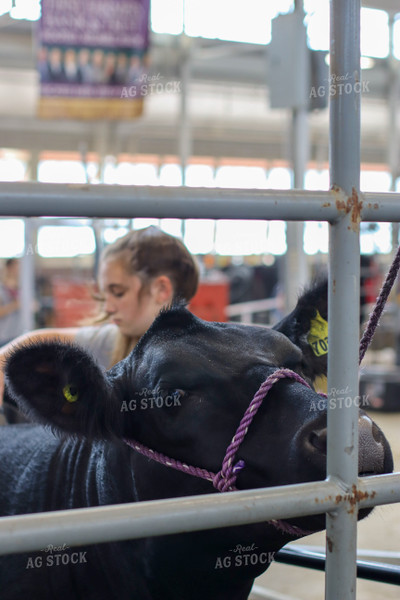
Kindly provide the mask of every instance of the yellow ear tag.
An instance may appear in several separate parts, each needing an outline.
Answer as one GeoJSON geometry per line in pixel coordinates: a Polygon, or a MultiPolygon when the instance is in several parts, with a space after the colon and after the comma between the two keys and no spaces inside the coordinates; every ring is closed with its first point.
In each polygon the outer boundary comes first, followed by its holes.
{"type": "Polygon", "coordinates": [[[308,332],[307,340],[316,356],[320,356],[324,355],[328,353],[328,322],[322,318],[320,314],[317,309],[316,317],[311,320],[310,329],[309,334],[308,332]]]}
{"type": "Polygon", "coordinates": [[[70,403],[76,402],[78,399],[78,393],[75,387],[69,384],[67,384],[63,389],[63,394],[66,400],[70,403]]]}

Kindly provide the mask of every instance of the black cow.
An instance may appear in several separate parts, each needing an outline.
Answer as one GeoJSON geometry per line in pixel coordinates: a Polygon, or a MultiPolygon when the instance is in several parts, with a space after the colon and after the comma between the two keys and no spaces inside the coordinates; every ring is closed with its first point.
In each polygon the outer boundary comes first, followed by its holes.
{"type": "MultiPolygon", "coordinates": [[[[123,439],[134,439],[166,455],[216,473],[220,470],[227,446],[259,385],[280,366],[292,369],[311,382],[317,375],[326,372],[326,355],[315,355],[308,333],[318,312],[323,319],[327,316],[326,286],[314,287],[301,297],[294,312],[273,329],[235,324],[205,323],[178,305],[160,315],[129,357],[104,374],[91,357],[79,347],[57,343],[40,343],[14,351],[5,367],[8,390],[32,419],[51,426],[51,430],[35,425],[18,425],[0,428],[0,514],[7,515],[175,497],[216,492],[211,483],[149,460],[128,446],[123,439]]],[[[294,537],[269,522],[214,530],[96,545],[72,549],[65,548],[0,557],[0,595],[3,600],[54,600],[205,600],[243,600],[248,597],[255,577],[265,571],[274,553],[294,537]]],[[[325,479],[326,468],[326,413],[323,400],[310,388],[287,377],[274,385],[261,405],[235,458],[245,463],[235,482],[238,489],[256,488],[325,479]]],[[[360,472],[365,473],[384,473],[392,471],[392,456],[387,442],[376,425],[364,415],[360,440],[360,472]]],[[[326,517],[322,515],[293,519],[286,523],[308,531],[323,530],[326,517]]]]}

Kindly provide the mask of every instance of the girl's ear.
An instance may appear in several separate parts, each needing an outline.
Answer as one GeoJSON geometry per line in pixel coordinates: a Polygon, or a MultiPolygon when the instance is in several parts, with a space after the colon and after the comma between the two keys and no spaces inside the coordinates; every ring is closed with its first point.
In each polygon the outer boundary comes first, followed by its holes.
{"type": "Polygon", "coordinates": [[[170,278],[166,275],[160,275],[155,278],[151,283],[151,292],[157,304],[163,306],[171,303],[174,295],[174,290],[173,285],[170,278]]]}
{"type": "Polygon", "coordinates": [[[5,380],[8,393],[14,398],[21,410],[33,420],[73,434],[79,434],[92,438],[107,438],[118,433],[118,413],[113,404],[112,388],[105,374],[89,353],[75,345],[53,341],[30,344],[12,351],[8,357],[5,369],[5,380]]]}

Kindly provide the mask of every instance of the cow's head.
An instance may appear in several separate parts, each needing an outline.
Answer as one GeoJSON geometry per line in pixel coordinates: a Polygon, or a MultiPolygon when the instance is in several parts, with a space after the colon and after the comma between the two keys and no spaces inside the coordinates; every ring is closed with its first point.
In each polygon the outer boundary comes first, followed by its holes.
{"type": "MultiPolygon", "coordinates": [[[[264,380],[278,368],[285,367],[295,371],[311,383],[315,377],[326,373],[326,347],[327,291],[324,283],[315,286],[301,297],[294,311],[273,329],[236,324],[208,323],[197,318],[184,308],[177,306],[160,314],[131,355],[104,374],[87,353],[78,347],[59,343],[41,343],[14,351],[7,364],[6,379],[9,389],[19,404],[34,419],[70,433],[95,438],[131,438],[178,460],[215,472],[219,471],[227,448],[254,394],[264,380]]],[[[326,472],[326,401],[313,390],[291,379],[284,379],[274,385],[263,402],[235,458],[244,461],[246,466],[238,476],[237,487],[243,489],[280,485],[324,479],[326,472]]],[[[377,474],[391,471],[393,466],[388,443],[376,425],[364,414],[360,420],[360,472],[377,474]]],[[[194,480],[191,476],[169,471],[167,467],[156,465],[147,468],[157,470],[159,485],[155,491],[149,476],[137,482],[143,499],[214,491],[208,482],[194,480]],[[167,485],[170,477],[175,485],[167,485]]],[[[324,520],[317,516],[292,521],[312,530],[323,528],[324,520]]]]}

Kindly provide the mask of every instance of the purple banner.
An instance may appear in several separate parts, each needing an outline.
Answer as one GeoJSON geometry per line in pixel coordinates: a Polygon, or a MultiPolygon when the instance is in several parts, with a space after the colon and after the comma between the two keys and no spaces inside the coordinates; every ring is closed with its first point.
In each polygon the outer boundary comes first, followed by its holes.
{"type": "Polygon", "coordinates": [[[148,48],[149,0],[42,0],[41,5],[42,16],[40,23],[40,29],[41,43],[49,45],[82,46],[112,48],[134,48],[142,51],[148,48]]]}
{"type": "Polygon", "coordinates": [[[142,80],[147,71],[146,57],[149,43],[149,20],[150,0],[42,0],[42,14],[39,26],[38,67],[40,78],[42,98],[121,98],[125,87],[135,85],[142,80]]]}

